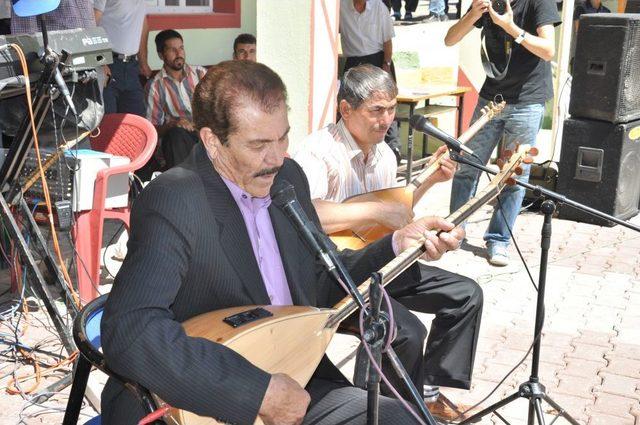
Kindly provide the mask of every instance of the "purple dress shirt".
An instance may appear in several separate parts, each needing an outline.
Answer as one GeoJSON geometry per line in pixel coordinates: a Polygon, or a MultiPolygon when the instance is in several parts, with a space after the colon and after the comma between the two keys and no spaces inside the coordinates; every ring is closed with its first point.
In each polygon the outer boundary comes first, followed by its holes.
{"type": "Polygon", "coordinates": [[[268,196],[261,198],[253,197],[233,182],[221,176],[223,180],[229,189],[241,212],[245,223],[252,246],[254,255],[258,263],[260,272],[272,305],[289,305],[293,304],[279,249],[268,209],[272,199],[268,196]]]}

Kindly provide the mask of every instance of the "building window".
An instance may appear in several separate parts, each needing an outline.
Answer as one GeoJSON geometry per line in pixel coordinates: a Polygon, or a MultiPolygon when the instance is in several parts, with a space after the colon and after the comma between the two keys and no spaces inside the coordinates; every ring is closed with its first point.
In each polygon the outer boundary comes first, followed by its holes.
{"type": "Polygon", "coordinates": [[[241,0],[146,0],[147,7],[149,30],[177,29],[212,28],[241,28],[241,0]]]}
{"type": "Polygon", "coordinates": [[[187,14],[210,13],[213,11],[213,0],[146,0],[147,6],[147,10],[149,14],[187,14]]]}

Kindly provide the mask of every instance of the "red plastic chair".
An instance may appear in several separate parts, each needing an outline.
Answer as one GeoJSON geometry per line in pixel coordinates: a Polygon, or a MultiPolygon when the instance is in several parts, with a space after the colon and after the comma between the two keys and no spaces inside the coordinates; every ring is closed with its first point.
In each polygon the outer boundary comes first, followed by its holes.
{"type": "Polygon", "coordinates": [[[79,293],[83,303],[89,302],[99,295],[97,289],[100,282],[100,253],[102,245],[104,219],[116,219],[121,220],[129,232],[129,207],[106,209],[105,204],[109,176],[132,172],[144,166],[153,154],[157,141],[157,134],[153,125],[143,117],[131,114],[106,114],[99,127],[100,131],[99,135],[91,140],[91,146],[93,150],[100,151],[119,156],[124,156],[130,159],[129,164],[107,168],[99,171],[94,184],[93,209],[77,213],[74,229],[79,293]]]}

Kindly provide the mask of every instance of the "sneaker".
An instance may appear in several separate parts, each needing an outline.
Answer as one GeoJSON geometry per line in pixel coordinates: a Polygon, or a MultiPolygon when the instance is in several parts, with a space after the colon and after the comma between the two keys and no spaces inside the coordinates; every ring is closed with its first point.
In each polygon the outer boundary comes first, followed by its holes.
{"type": "Polygon", "coordinates": [[[393,13],[393,14],[392,18],[393,16],[394,21],[400,21],[401,19],[401,15],[398,11],[397,13],[393,13]]]}
{"type": "Polygon", "coordinates": [[[426,19],[425,19],[421,22],[426,23],[439,22],[440,20],[439,15],[431,14],[429,14],[426,19]]]}
{"type": "Polygon", "coordinates": [[[404,17],[404,21],[413,21],[413,16],[411,12],[406,12],[404,17]]]}
{"type": "Polygon", "coordinates": [[[436,402],[440,395],[439,386],[435,386],[424,384],[423,389],[423,394],[424,402],[428,404],[436,402]]]}
{"type": "Polygon", "coordinates": [[[469,407],[461,404],[456,404],[452,402],[441,393],[440,396],[432,403],[427,402],[426,405],[430,413],[435,417],[441,420],[448,421],[446,422],[466,419],[467,415],[462,413],[469,409],[469,407]]]}
{"type": "Polygon", "coordinates": [[[492,265],[501,267],[509,265],[509,257],[507,247],[501,246],[495,246],[489,250],[489,255],[488,262],[492,265]]]}
{"type": "Polygon", "coordinates": [[[439,15],[439,21],[442,22],[449,21],[449,18],[447,14],[445,13],[446,14],[439,15]]]}

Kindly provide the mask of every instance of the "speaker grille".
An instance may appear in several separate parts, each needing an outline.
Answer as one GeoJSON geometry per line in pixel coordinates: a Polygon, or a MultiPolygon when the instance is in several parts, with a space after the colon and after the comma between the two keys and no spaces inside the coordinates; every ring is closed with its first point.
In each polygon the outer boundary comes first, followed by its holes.
{"type": "Polygon", "coordinates": [[[573,71],[574,75],[570,103],[570,112],[573,118],[592,118],[615,123],[632,121],[640,118],[640,14],[593,14],[581,16],[577,40],[573,71]]]}
{"type": "Polygon", "coordinates": [[[640,118],[640,13],[635,21],[630,22],[626,43],[626,48],[623,52],[623,63],[622,70],[623,76],[620,85],[620,94],[622,98],[620,102],[620,113],[621,121],[626,121],[640,118]]]}
{"type": "Polygon", "coordinates": [[[625,11],[627,13],[640,13],[640,0],[627,0],[627,3],[625,11]]]}
{"type": "MultiPolygon", "coordinates": [[[[616,124],[594,120],[572,118],[565,121],[557,187],[558,192],[575,201],[621,219],[627,219],[637,215],[640,199],[640,179],[638,175],[640,168],[640,120],[628,123],[616,124]],[[586,158],[580,154],[587,152],[601,153],[591,158],[586,158]],[[580,173],[580,167],[584,169],[584,173],[580,173]]],[[[562,206],[559,211],[559,218],[601,225],[613,225],[610,221],[601,219],[568,206],[562,206]]]]}

